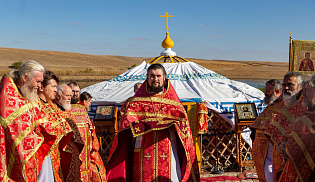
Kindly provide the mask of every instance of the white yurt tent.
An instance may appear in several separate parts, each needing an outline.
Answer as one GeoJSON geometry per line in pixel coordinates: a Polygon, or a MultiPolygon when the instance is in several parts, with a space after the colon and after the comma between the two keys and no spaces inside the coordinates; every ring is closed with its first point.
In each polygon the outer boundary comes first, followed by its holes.
{"type": "MultiPolygon", "coordinates": [[[[166,49],[160,53],[160,56],[141,64],[125,72],[118,76],[114,77],[109,80],[92,85],[81,90],[81,92],[86,91],[92,95],[92,111],[96,111],[96,106],[105,104],[114,103],[117,105],[122,105],[125,100],[134,95],[134,84],[145,81],[148,67],[153,63],[161,61],[167,73],[167,77],[170,81],[182,102],[197,102],[204,101],[209,109],[215,110],[228,120],[232,126],[234,126],[233,115],[233,109],[234,103],[255,103],[255,104],[259,114],[263,108],[262,100],[265,94],[258,89],[242,82],[231,80],[223,76],[192,62],[178,56],[171,49],[174,45],[173,41],[169,38],[168,25],[166,25],[167,30],[166,37],[162,43],[162,47],[166,49]]],[[[251,145],[249,133],[242,133],[243,138],[251,145]]]]}
{"type": "MultiPolygon", "coordinates": [[[[197,102],[202,101],[206,101],[209,108],[214,109],[220,112],[231,112],[233,109],[233,104],[241,102],[253,102],[259,106],[264,95],[260,90],[242,82],[231,80],[199,65],[193,62],[179,62],[177,63],[162,63],[167,73],[167,77],[170,81],[182,102],[189,101],[197,102]]],[[[107,81],[101,82],[82,89],[82,93],[84,90],[92,95],[92,105],[99,105],[107,103],[113,103],[122,104],[125,100],[134,95],[134,85],[137,83],[141,83],[145,82],[147,69],[151,64],[144,62],[139,65],[125,72],[118,76],[114,77],[107,81]]]]}

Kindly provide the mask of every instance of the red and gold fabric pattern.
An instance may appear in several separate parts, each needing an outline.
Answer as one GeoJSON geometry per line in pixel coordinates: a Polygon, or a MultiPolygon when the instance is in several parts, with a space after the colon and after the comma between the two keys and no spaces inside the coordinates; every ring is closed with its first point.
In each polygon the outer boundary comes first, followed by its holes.
{"type": "Polygon", "coordinates": [[[55,143],[54,143],[50,152],[54,172],[55,176],[55,181],[65,181],[62,170],[63,169],[60,165],[60,150],[62,151],[71,139],[73,135],[72,130],[65,118],[66,118],[64,112],[60,111],[57,107],[57,105],[50,100],[46,103],[42,103],[44,110],[46,116],[50,122],[44,125],[45,128],[51,128],[48,132],[48,134],[57,136],[55,143]],[[46,127],[49,125],[51,127],[46,127]]]}
{"type": "Polygon", "coordinates": [[[272,142],[278,145],[280,141],[281,141],[283,136],[285,136],[288,131],[291,124],[295,122],[296,118],[300,117],[307,109],[307,108],[302,106],[303,99],[302,95],[298,100],[296,104],[290,107],[286,107],[282,109],[280,113],[274,114],[274,117],[265,131],[265,134],[269,136],[272,142]]]}
{"type": "Polygon", "coordinates": [[[26,102],[24,97],[20,94],[18,89],[11,77],[5,74],[2,78],[0,85],[0,121],[1,125],[0,132],[0,150],[1,154],[0,163],[0,181],[36,181],[41,168],[42,163],[56,140],[57,136],[53,135],[46,135],[49,131],[50,124],[45,116],[44,111],[39,102],[29,103],[26,102]]]}
{"type": "Polygon", "coordinates": [[[284,102],[282,98],[281,98],[276,102],[267,106],[262,113],[261,113],[250,127],[256,129],[255,139],[253,144],[252,153],[256,168],[257,173],[258,175],[259,181],[266,181],[264,173],[264,165],[268,150],[269,144],[270,143],[269,138],[265,135],[265,131],[278,114],[282,113],[281,112],[284,108],[284,102]]]}
{"type": "MultiPolygon", "coordinates": [[[[264,132],[267,137],[272,141],[274,145],[273,154],[273,163],[274,179],[278,180],[284,167],[285,161],[277,152],[277,147],[280,142],[281,142],[282,138],[286,136],[290,129],[290,125],[296,121],[296,118],[300,117],[306,110],[307,108],[302,106],[303,97],[301,95],[298,100],[296,104],[290,107],[286,107],[282,109],[281,113],[275,115],[274,119],[270,122],[270,124],[264,132]]],[[[285,167],[288,168],[288,166],[285,167]]]]}
{"type": "Polygon", "coordinates": [[[84,144],[84,148],[82,150],[80,154],[81,166],[80,164],[81,181],[106,181],[106,173],[104,165],[102,161],[98,152],[99,148],[99,143],[95,133],[95,128],[88,115],[85,108],[79,104],[72,104],[70,111],[71,118],[76,124],[81,137],[84,144]],[[94,143],[96,146],[92,147],[94,143]]]}
{"type": "Polygon", "coordinates": [[[169,140],[169,134],[168,130],[163,130],[159,132],[155,131],[143,135],[143,142],[142,144],[147,146],[141,147],[141,150],[136,150],[136,148],[134,152],[133,163],[134,168],[141,169],[134,172],[132,177],[133,181],[169,181],[170,177],[171,159],[171,144],[169,140]]]}
{"type": "MultiPolygon", "coordinates": [[[[311,111],[306,111],[303,115],[296,120],[290,127],[294,128],[293,132],[291,133],[289,138],[287,142],[287,153],[292,164],[298,177],[301,182],[305,182],[314,180],[315,172],[315,141],[314,143],[315,137],[315,111],[309,112],[311,111]]],[[[286,170],[284,174],[288,172],[286,170]]]]}
{"type": "Polygon", "coordinates": [[[198,104],[198,133],[200,134],[204,134],[208,132],[208,121],[207,116],[208,118],[207,114],[208,116],[208,110],[204,102],[198,104]]]}

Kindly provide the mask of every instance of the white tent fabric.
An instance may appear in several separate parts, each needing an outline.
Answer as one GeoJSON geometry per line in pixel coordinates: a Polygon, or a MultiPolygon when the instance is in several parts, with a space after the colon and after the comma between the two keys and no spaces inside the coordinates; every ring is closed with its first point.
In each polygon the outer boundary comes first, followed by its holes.
{"type": "MultiPolygon", "coordinates": [[[[192,62],[187,62],[183,63],[166,63],[162,64],[165,68],[167,73],[167,77],[174,87],[178,95],[181,100],[198,100],[207,101],[215,105],[215,108],[221,110],[231,111],[230,108],[226,108],[222,103],[231,102],[231,103],[240,102],[248,102],[259,101],[263,99],[264,95],[260,90],[241,82],[230,80],[225,77],[192,62]]],[[[146,78],[146,74],[147,68],[151,65],[144,62],[142,64],[127,71],[122,74],[107,81],[101,82],[82,89],[82,92],[85,91],[91,94],[93,98],[92,101],[94,104],[106,102],[119,103],[123,103],[128,98],[134,95],[133,90],[134,83],[143,82],[146,78]]]]}
{"type": "MultiPolygon", "coordinates": [[[[193,62],[186,62],[184,63],[165,63],[161,64],[165,67],[167,73],[167,77],[170,81],[182,102],[189,101],[206,101],[208,108],[214,109],[221,113],[225,114],[231,121],[233,125],[233,107],[234,103],[247,102],[255,102],[259,114],[263,108],[262,101],[264,95],[260,90],[242,82],[234,81],[205,68],[193,62]]],[[[133,88],[135,83],[143,83],[146,77],[147,68],[151,65],[144,62],[143,63],[125,72],[120,75],[109,80],[92,85],[81,90],[81,92],[85,91],[91,94],[93,98],[92,101],[92,110],[95,110],[95,105],[98,105],[106,103],[114,103],[121,104],[128,98],[134,95],[133,88]]]]}

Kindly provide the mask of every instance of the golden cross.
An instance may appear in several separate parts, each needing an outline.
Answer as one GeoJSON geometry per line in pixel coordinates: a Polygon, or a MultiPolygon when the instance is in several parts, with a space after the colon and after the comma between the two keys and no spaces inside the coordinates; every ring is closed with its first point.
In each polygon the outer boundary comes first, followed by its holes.
{"type": "Polygon", "coordinates": [[[168,33],[168,29],[169,31],[168,24],[168,17],[174,17],[174,15],[169,15],[167,11],[165,14],[165,16],[164,15],[160,15],[160,17],[167,17],[166,18],[166,27],[165,27],[167,30],[167,35],[168,33]]]}
{"type": "Polygon", "coordinates": [[[139,132],[140,131],[139,127],[134,128],[136,129],[136,132],[139,132]]]}
{"type": "Polygon", "coordinates": [[[149,153],[147,153],[146,156],[143,156],[147,158],[148,161],[152,156],[149,155],[149,153]]]}
{"type": "Polygon", "coordinates": [[[167,157],[163,151],[163,154],[159,156],[163,158],[164,161],[166,156],[167,157]]]}

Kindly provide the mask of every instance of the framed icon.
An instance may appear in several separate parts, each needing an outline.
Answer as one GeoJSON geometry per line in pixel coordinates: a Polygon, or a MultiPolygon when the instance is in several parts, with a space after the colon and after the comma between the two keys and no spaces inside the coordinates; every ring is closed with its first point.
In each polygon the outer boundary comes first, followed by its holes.
{"type": "Polygon", "coordinates": [[[303,75],[314,74],[315,72],[314,65],[315,67],[315,41],[305,40],[292,40],[290,44],[289,70],[292,71],[299,72],[303,75]]]}
{"type": "Polygon", "coordinates": [[[104,120],[102,119],[109,120],[113,119],[113,118],[115,107],[115,105],[98,105],[96,109],[96,111],[94,119],[99,120],[104,120]]]}
{"type": "Polygon", "coordinates": [[[246,121],[255,120],[257,117],[258,116],[255,104],[253,103],[235,103],[234,106],[236,120],[239,122],[246,121]]]}

